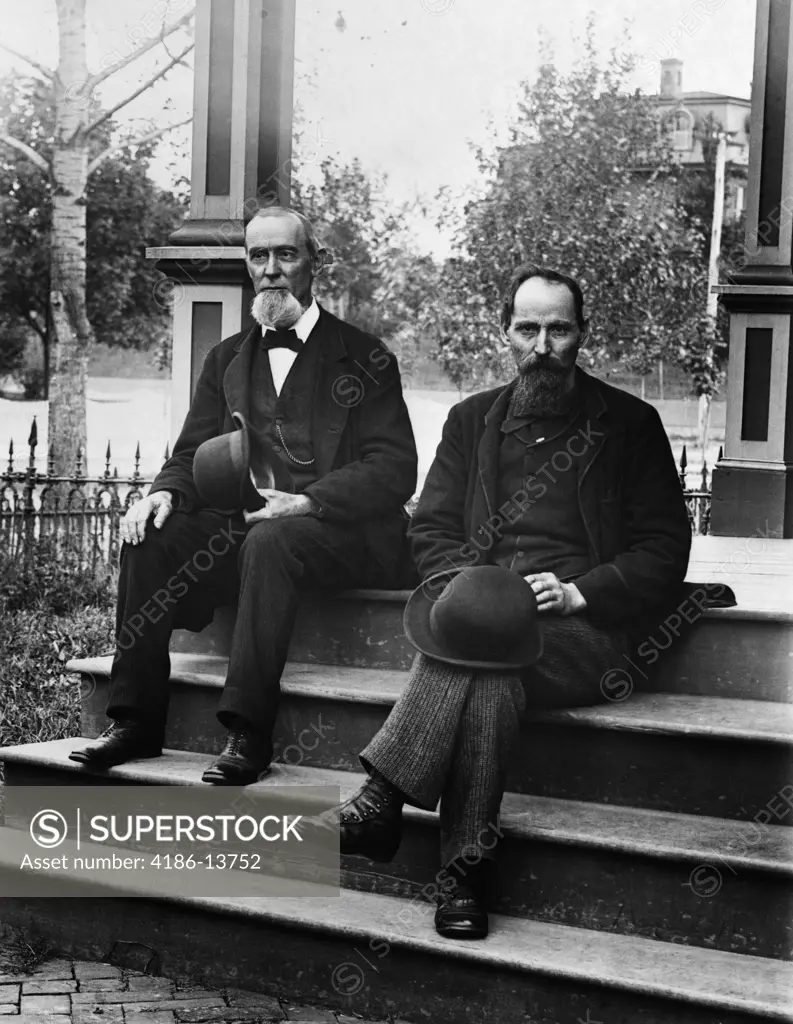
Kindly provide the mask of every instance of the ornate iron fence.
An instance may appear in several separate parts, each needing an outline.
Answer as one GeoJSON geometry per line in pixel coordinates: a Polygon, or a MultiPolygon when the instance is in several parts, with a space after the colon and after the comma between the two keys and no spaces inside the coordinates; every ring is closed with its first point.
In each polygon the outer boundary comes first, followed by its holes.
{"type": "MultiPolygon", "coordinates": [[[[116,564],[119,551],[119,524],[127,509],[143,496],[143,489],[153,482],[140,474],[140,445],[136,448],[134,470],[130,477],[119,477],[116,467],[111,470],[112,451],[108,441],[103,476],[88,476],[83,470],[83,455],[79,453],[73,476],[67,477],[55,475],[53,449],[49,448],[46,472],[40,472],[36,466],[36,449],[38,445],[38,428],[34,417],[28,441],[28,459],[24,468],[16,468],[13,439],[9,445],[8,466],[0,475],[0,551],[15,560],[27,559],[36,545],[48,544],[50,556],[83,571],[94,571],[103,566],[116,564]]],[[[166,445],[165,460],[170,455],[166,445]]]]}
{"type": "MultiPolygon", "coordinates": [[[[37,424],[34,418],[28,441],[28,458],[25,468],[16,469],[13,440],[9,445],[8,466],[0,475],[2,490],[0,501],[0,550],[15,559],[26,559],[37,544],[48,543],[53,556],[84,572],[117,563],[119,548],[119,524],[127,509],[143,496],[143,489],[153,482],[140,474],[140,445],[136,447],[134,470],[130,477],[119,477],[117,469],[111,469],[112,452],[108,441],[103,475],[90,477],[83,472],[81,454],[72,477],[55,476],[52,448],[48,453],[47,470],[43,473],[36,468],[37,424]]],[[[699,488],[688,489],[686,480],[688,463],[687,451],[684,445],[679,462],[679,478],[685,494],[692,530],[696,535],[709,533],[711,506],[710,472],[707,463],[703,461],[699,488]]],[[[416,502],[414,498],[407,508],[412,512],[416,502]]],[[[170,456],[166,445],[164,460],[170,456]]]]}
{"type": "MultiPolygon", "coordinates": [[[[700,475],[700,489],[688,489],[686,480],[688,463],[686,447],[684,444],[679,462],[679,477],[685,496],[692,532],[696,535],[707,535],[710,529],[711,509],[712,470],[709,475],[708,463],[704,458],[700,475]]],[[[721,460],[723,456],[723,449],[720,445],[717,461],[721,460]]]]}

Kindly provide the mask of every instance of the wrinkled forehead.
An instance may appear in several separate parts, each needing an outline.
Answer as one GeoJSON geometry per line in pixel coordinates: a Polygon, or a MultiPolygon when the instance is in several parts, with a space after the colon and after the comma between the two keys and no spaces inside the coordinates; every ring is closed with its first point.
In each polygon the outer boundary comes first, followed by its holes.
{"type": "Polygon", "coordinates": [[[515,296],[513,314],[513,322],[521,320],[537,321],[556,320],[576,321],[576,310],[574,296],[570,290],[564,283],[547,281],[536,276],[522,283],[515,296]]]}
{"type": "Polygon", "coordinates": [[[270,248],[283,247],[292,247],[300,249],[306,247],[307,239],[304,225],[297,217],[286,212],[253,218],[248,224],[245,235],[247,249],[259,246],[270,248]]]}

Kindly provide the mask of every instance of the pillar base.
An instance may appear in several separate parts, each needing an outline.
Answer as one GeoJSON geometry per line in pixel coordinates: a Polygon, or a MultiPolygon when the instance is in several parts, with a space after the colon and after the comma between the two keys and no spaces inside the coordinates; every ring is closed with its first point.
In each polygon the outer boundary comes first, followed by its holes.
{"type": "Polygon", "coordinates": [[[709,532],[716,536],[752,537],[759,536],[782,539],[793,538],[793,466],[785,465],[751,466],[740,460],[722,460],[714,467],[712,481],[712,506],[709,532]]]}

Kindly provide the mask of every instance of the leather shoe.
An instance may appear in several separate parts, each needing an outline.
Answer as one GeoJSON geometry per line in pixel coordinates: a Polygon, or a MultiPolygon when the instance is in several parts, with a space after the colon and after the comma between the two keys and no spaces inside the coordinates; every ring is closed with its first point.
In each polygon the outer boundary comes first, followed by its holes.
{"type": "Polygon", "coordinates": [[[229,731],[225,746],[219,757],[202,775],[202,781],[216,785],[237,785],[242,786],[254,783],[268,773],[270,764],[270,756],[269,745],[264,738],[252,730],[241,729],[229,731]]]}
{"type": "Polygon", "coordinates": [[[340,854],[345,855],[360,855],[378,862],[387,862],[393,858],[401,842],[402,826],[402,807],[404,799],[400,791],[381,775],[373,773],[355,795],[339,806],[337,814],[340,833],[340,854]]]}
{"type": "Polygon", "coordinates": [[[134,760],[159,757],[162,753],[162,739],[149,724],[137,719],[117,719],[94,741],[86,747],[74,750],[68,755],[69,759],[92,768],[105,769],[134,760]]]}
{"type": "Polygon", "coordinates": [[[435,916],[435,927],[438,934],[446,938],[459,939],[484,939],[488,936],[489,925],[486,904],[481,886],[454,879],[454,886],[440,894],[438,907],[435,916]]]}

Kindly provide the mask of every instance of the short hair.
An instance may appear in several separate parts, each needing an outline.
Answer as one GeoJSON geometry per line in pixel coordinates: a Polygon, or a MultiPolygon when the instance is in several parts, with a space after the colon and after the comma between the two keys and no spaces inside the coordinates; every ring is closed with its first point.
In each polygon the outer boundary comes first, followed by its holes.
{"type": "Polygon", "coordinates": [[[318,239],[311,221],[304,215],[296,210],[279,205],[275,204],[260,208],[246,221],[244,237],[247,251],[247,229],[251,222],[257,219],[277,215],[289,215],[297,218],[303,226],[305,235],[307,248],[312,259],[317,257],[323,247],[318,239]]]}
{"type": "Polygon", "coordinates": [[[554,284],[564,285],[572,294],[574,301],[576,320],[579,327],[583,330],[585,323],[583,294],[580,286],[576,280],[570,276],[555,270],[532,264],[526,264],[517,268],[512,275],[508,289],[503,301],[501,316],[501,327],[506,331],[512,320],[516,295],[522,284],[531,279],[537,277],[554,284]]]}

